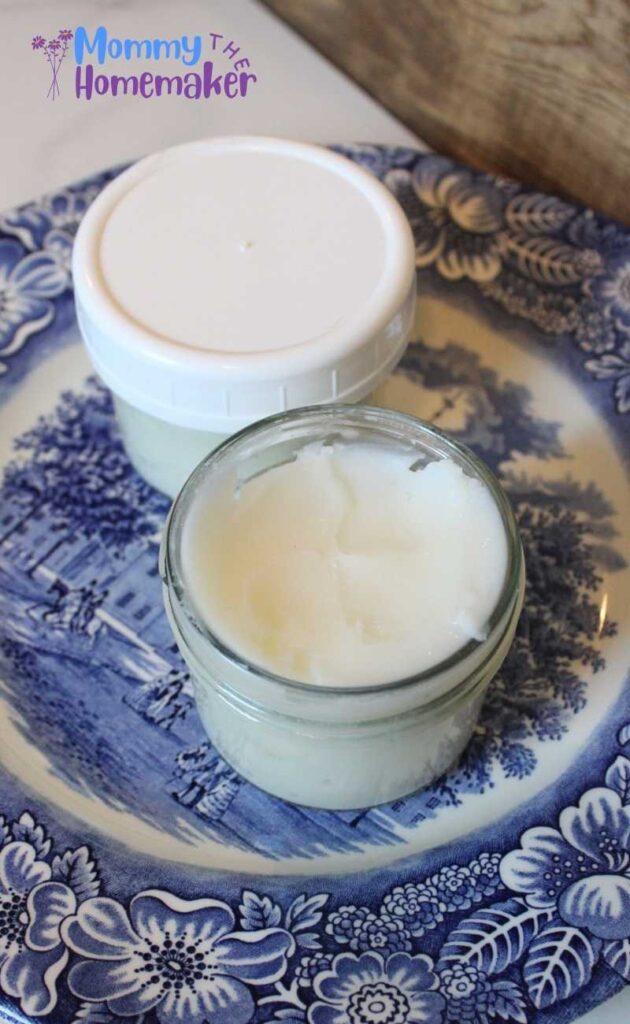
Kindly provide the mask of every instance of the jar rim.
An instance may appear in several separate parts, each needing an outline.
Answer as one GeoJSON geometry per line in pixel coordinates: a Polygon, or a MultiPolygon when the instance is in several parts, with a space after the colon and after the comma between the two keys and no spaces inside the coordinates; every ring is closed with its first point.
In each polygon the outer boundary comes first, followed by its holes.
{"type": "MultiPolygon", "coordinates": [[[[268,417],[249,426],[227,439],[203,459],[188,478],[174,500],[166,523],[160,551],[160,577],[169,594],[169,606],[177,625],[179,611],[198,634],[234,666],[271,683],[297,693],[331,695],[348,697],[399,691],[430,681],[464,663],[487,646],[491,647],[503,637],[502,623],[510,618],[519,604],[524,572],[524,559],[520,537],[514,514],[506,494],[489,466],[467,446],[433,425],[412,415],[374,406],[362,405],[329,404],[322,406],[309,406],[268,417]],[[441,448],[442,458],[452,454],[465,464],[488,489],[500,514],[507,543],[507,565],[501,590],[487,622],[487,635],[482,639],[471,638],[447,657],[418,673],[389,681],[359,686],[324,685],[295,679],[274,672],[241,655],[222,640],[197,613],[183,584],[175,533],[183,520],[199,483],[256,435],[266,435],[278,428],[322,419],[334,427],[336,420],[346,426],[399,427],[401,439],[411,440],[410,431],[420,440],[431,438],[441,448]]],[[[456,683],[447,693],[457,689],[460,684],[456,683]]]]}

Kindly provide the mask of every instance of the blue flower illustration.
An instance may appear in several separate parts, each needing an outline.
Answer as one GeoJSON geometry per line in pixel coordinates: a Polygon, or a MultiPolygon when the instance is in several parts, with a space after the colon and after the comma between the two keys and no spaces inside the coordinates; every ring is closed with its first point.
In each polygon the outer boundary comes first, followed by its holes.
{"type": "Polygon", "coordinates": [[[630,412],[630,340],[624,342],[616,353],[605,353],[597,359],[588,360],[584,366],[598,379],[607,379],[615,381],[614,390],[614,396],[618,412],[623,413],[630,412]]]}
{"type": "Polygon", "coordinates": [[[385,897],[383,903],[383,910],[392,918],[399,921],[407,928],[413,937],[421,937],[425,932],[435,928],[443,919],[446,911],[446,905],[434,885],[427,882],[419,884],[409,882],[403,886],[396,886],[385,897]]]}
{"type": "Polygon", "coordinates": [[[408,951],[412,950],[411,934],[401,921],[393,918],[384,912],[379,915],[371,914],[357,933],[356,940],[356,946],[350,946],[362,951],[370,949],[379,950],[385,954],[403,951],[408,951]]]}
{"type": "Polygon", "coordinates": [[[478,969],[474,964],[466,963],[442,969],[439,973],[439,980],[440,990],[447,999],[447,1009],[446,1020],[455,1024],[475,1024],[487,1010],[491,987],[487,980],[486,974],[478,969]]]}
{"type": "Polygon", "coordinates": [[[66,883],[51,881],[51,866],[38,858],[35,849],[28,842],[16,841],[6,844],[0,853],[0,988],[8,995],[19,1000],[23,1011],[31,1017],[49,1013],[57,1003],[56,983],[68,960],[68,953],[61,940],[59,928],[64,918],[75,911],[77,902],[74,892],[66,883]]]}
{"type": "Polygon", "coordinates": [[[247,1024],[254,1012],[254,1001],[247,985],[261,985],[276,982],[286,971],[286,959],[296,948],[292,936],[283,929],[271,928],[256,931],[232,932],[236,918],[227,904],[211,899],[184,900],[162,890],[148,890],[133,897],[128,914],[115,899],[98,897],[86,900],[63,925],[63,936],[68,946],[86,959],[71,967],[67,984],[75,995],[88,1001],[105,1002],[111,1012],[126,1017],[155,1008],[160,1024],[247,1024]]]}
{"type": "Polygon", "coordinates": [[[351,953],[342,953],[335,957],[332,968],[318,975],[314,983],[315,994],[319,998],[308,1008],[308,1024],[441,1024],[445,1002],[443,996],[435,990],[439,983],[431,959],[424,955],[412,956],[405,952],[396,953],[385,960],[381,954],[369,952],[358,957],[351,953]]]}
{"type": "Polygon", "coordinates": [[[499,869],[501,861],[501,855],[497,853],[482,852],[470,865],[470,869],[475,885],[475,901],[480,901],[492,895],[500,888],[502,883],[499,869]]]}
{"type": "Polygon", "coordinates": [[[630,938],[630,805],[623,805],[620,794],[606,787],[598,787],[584,793],[577,807],[564,808],[559,817],[559,829],[543,826],[531,828],[521,836],[521,848],[510,852],[502,859],[500,871],[504,884],[514,891],[524,894],[527,902],[532,908],[556,907],[561,918],[569,925],[587,930],[596,937],[611,940],[630,938]]]}
{"type": "Polygon", "coordinates": [[[309,955],[302,956],[295,970],[295,975],[300,985],[305,986],[310,986],[316,976],[324,970],[330,970],[333,957],[319,950],[309,955]]]}
{"type": "Polygon", "coordinates": [[[34,253],[24,256],[22,248],[18,243],[11,240],[2,240],[0,244],[0,355],[7,356],[18,350],[30,335],[50,324],[54,314],[54,308],[49,299],[62,293],[68,285],[68,272],[55,257],[45,253],[34,253]]]}
{"type": "Polygon", "coordinates": [[[394,168],[408,168],[414,165],[417,160],[420,146],[416,144],[413,148],[398,146],[387,146],[362,144],[336,145],[329,147],[334,151],[346,156],[350,159],[358,162],[376,176],[382,179],[387,172],[394,168]]]}
{"type": "Polygon", "coordinates": [[[457,964],[450,968],[446,968],[440,972],[440,988],[450,999],[458,1001],[466,999],[475,993],[481,981],[485,981],[486,976],[471,964],[457,964]]]}
{"type": "Polygon", "coordinates": [[[347,944],[353,951],[366,951],[370,949],[377,949],[385,953],[393,953],[399,951],[407,951],[411,949],[411,934],[400,918],[394,918],[385,911],[377,915],[365,907],[356,907],[352,905],[341,907],[329,915],[326,931],[336,939],[339,944],[347,944]]]}
{"type": "Polygon", "coordinates": [[[72,243],[80,222],[88,207],[100,191],[102,186],[96,183],[89,183],[84,187],[76,189],[65,189],[47,196],[38,202],[26,204],[6,213],[0,220],[2,230],[17,237],[28,250],[53,248],[61,234],[71,247],[72,243]]]}
{"type": "Polygon", "coordinates": [[[449,159],[436,156],[428,156],[419,161],[411,172],[403,169],[392,170],[385,177],[385,182],[398,198],[410,219],[416,242],[416,261],[419,268],[434,265],[442,277],[451,280],[466,278],[479,282],[492,280],[500,273],[502,264],[499,248],[498,234],[503,225],[504,200],[499,189],[489,181],[460,168],[449,159]]]}
{"type": "Polygon", "coordinates": [[[70,280],[73,244],[73,240],[66,231],[59,229],[53,229],[46,234],[44,241],[44,249],[55,262],[62,272],[65,271],[67,278],[67,284],[70,280]]]}
{"type": "Polygon", "coordinates": [[[574,329],[575,336],[581,348],[588,352],[601,353],[614,349],[617,341],[617,332],[614,324],[608,312],[597,303],[585,298],[576,309],[574,329]]]}
{"type": "Polygon", "coordinates": [[[328,934],[334,937],[339,944],[348,944],[352,946],[357,931],[361,929],[371,913],[368,907],[357,907],[353,905],[344,905],[329,914],[325,929],[328,934]]]}
{"type": "Polygon", "coordinates": [[[600,304],[604,309],[614,320],[621,329],[630,330],[630,257],[627,252],[609,262],[604,273],[596,277],[591,281],[590,290],[596,303],[600,304]]]}
{"type": "Polygon", "coordinates": [[[476,889],[475,880],[469,867],[456,865],[447,865],[431,878],[430,882],[435,889],[439,899],[444,903],[447,911],[464,910],[470,908],[475,897],[476,889]]]}

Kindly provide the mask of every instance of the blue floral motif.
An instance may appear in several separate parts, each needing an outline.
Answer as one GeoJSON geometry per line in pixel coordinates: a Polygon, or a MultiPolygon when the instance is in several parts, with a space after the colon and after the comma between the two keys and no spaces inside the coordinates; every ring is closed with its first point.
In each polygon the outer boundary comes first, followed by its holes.
{"type": "Polygon", "coordinates": [[[501,864],[501,876],[505,885],[514,891],[524,894],[528,905],[535,907],[554,907],[567,924],[586,929],[595,936],[611,940],[630,938],[630,806],[624,805],[618,792],[599,786],[584,793],[577,807],[568,807],[560,814],[558,830],[544,825],[526,831],[521,838],[521,847],[505,856],[501,864]]]}
{"type": "MultiPolygon", "coordinates": [[[[0,358],[14,355],[32,335],[44,329],[54,320],[55,306],[49,300],[63,294],[71,284],[71,262],[73,241],[84,213],[103,187],[118,171],[111,171],[98,176],[81,186],[59,191],[10,211],[0,217],[0,231],[11,237],[0,241],[0,358]]],[[[6,364],[0,361],[0,373],[6,372],[6,364]]]]}
{"type": "Polygon", "coordinates": [[[406,926],[414,937],[420,937],[437,926],[443,919],[447,909],[446,904],[439,896],[436,887],[428,881],[422,884],[408,883],[403,886],[395,886],[384,899],[383,904],[384,909],[394,920],[398,920],[406,926]]]}
{"type": "Polygon", "coordinates": [[[429,880],[438,898],[444,905],[447,912],[469,909],[474,901],[482,898],[482,894],[479,890],[469,867],[457,865],[446,865],[429,880]]]}
{"type": "Polygon", "coordinates": [[[485,179],[461,168],[446,158],[431,155],[418,162],[412,171],[392,170],[385,174],[385,182],[397,196],[410,219],[416,242],[416,261],[418,267],[434,266],[442,276],[452,281],[467,278],[478,282],[492,280],[500,273],[502,262],[498,242],[498,232],[503,223],[503,198],[498,188],[485,179]]]}
{"type": "MultiPolygon", "coordinates": [[[[445,914],[469,909],[475,903],[481,902],[494,894],[501,885],[499,874],[500,855],[483,852],[468,865],[445,865],[435,874],[421,883],[410,882],[402,886],[395,886],[384,898],[380,914],[399,923],[415,937],[420,937],[436,928],[444,919],[445,914]]],[[[356,918],[341,921],[344,930],[335,922],[335,935],[338,941],[348,941],[347,936],[356,918]]],[[[339,914],[351,910],[357,913],[356,908],[340,908],[339,914]]],[[[365,914],[366,908],[360,908],[365,914]]]]}
{"type": "Polygon", "coordinates": [[[314,953],[301,957],[300,961],[295,971],[295,975],[300,985],[306,986],[310,986],[317,975],[326,970],[330,970],[332,965],[332,956],[321,951],[315,951],[314,953]]]}
{"type": "Polygon", "coordinates": [[[335,938],[338,943],[343,945],[347,944],[352,951],[366,951],[370,949],[376,949],[387,952],[407,951],[411,949],[411,934],[399,917],[393,917],[384,909],[378,916],[366,907],[356,907],[351,905],[341,907],[329,915],[326,931],[335,938]]]}
{"type": "Polygon", "coordinates": [[[614,349],[617,339],[617,332],[608,312],[591,299],[585,298],[577,309],[575,319],[575,336],[581,348],[586,352],[601,353],[614,349]]]}
{"type": "Polygon", "coordinates": [[[331,145],[331,149],[359,163],[381,179],[387,172],[395,168],[410,169],[415,165],[419,152],[429,153],[428,148],[420,145],[413,149],[402,146],[386,146],[364,143],[357,145],[331,145]]]}
{"type": "Polygon", "coordinates": [[[76,909],[77,902],[75,894],[67,884],[51,880],[51,866],[39,858],[33,846],[23,841],[10,841],[0,852],[0,987],[4,992],[18,1000],[24,1012],[35,1017],[49,1013],[57,1001],[57,980],[67,964],[68,953],[61,939],[59,928],[63,920],[76,909]]]}
{"type": "MultiPolygon", "coordinates": [[[[63,973],[71,994],[82,1002],[72,1020],[113,1024],[117,1019],[149,1024],[246,1024],[270,1007],[274,1020],[305,1024],[481,1024],[496,1020],[528,1024],[534,1011],[564,1001],[588,984],[599,960],[630,983],[630,761],[620,753],[606,770],[605,785],[586,791],[577,805],[561,811],[558,830],[540,825],[523,832],[520,848],[503,853],[482,851],[466,864],[448,864],[432,875],[387,890],[376,907],[343,905],[324,913],[329,893],[301,894],[286,906],[255,890],[242,890],[239,911],[242,931],[235,930],[235,913],[227,903],[205,895],[189,900],[159,889],[141,891],[126,906],[109,896],[95,896],[101,874],[87,847],[52,856],[52,841],[28,811],[12,823],[0,817],[0,991],[20,1001],[23,1010],[34,1017],[49,1013],[58,1005],[57,984],[63,973]],[[502,879],[509,893],[501,901],[489,903],[502,879]]],[[[630,727],[619,732],[621,743],[630,735],[630,727]]]]}
{"type": "MultiPolygon", "coordinates": [[[[0,355],[4,358],[15,353],[31,335],[48,325],[54,317],[54,305],[48,300],[59,295],[66,289],[69,279],[67,268],[59,261],[58,256],[41,252],[25,255],[21,244],[11,240],[0,240],[0,355]]],[[[6,371],[6,365],[0,361],[0,372],[6,371]]]]}
{"type": "Polygon", "coordinates": [[[433,970],[433,962],[428,956],[397,953],[385,960],[379,953],[367,952],[358,957],[350,952],[335,956],[332,968],[317,977],[313,986],[318,1000],[309,1007],[308,1016],[309,1024],[439,1024],[443,1019],[444,997],[436,991],[439,981],[433,970]]]}
{"type": "Polygon", "coordinates": [[[630,339],[622,344],[617,354],[607,353],[598,358],[587,361],[586,368],[598,379],[606,379],[615,381],[614,390],[618,411],[624,413],[630,412],[630,339]]]}
{"type": "Polygon", "coordinates": [[[498,853],[491,853],[483,851],[470,865],[471,874],[475,882],[475,892],[474,897],[475,901],[480,901],[494,894],[502,886],[499,871],[502,856],[498,853]]]}
{"type": "Polygon", "coordinates": [[[604,310],[614,321],[619,328],[626,331],[630,330],[630,258],[627,253],[619,256],[608,263],[604,272],[594,278],[591,287],[591,293],[596,302],[600,302],[604,310]]]}
{"type": "Polygon", "coordinates": [[[440,990],[447,999],[447,1009],[446,1020],[455,1024],[475,1024],[481,1016],[487,1013],[492,988],[488,981],[485,973],[472,964],[456,964],[452,967],[442,969],[439,974],[440,990]]]}
{"type": "Polygon", "coordinates": [[[125,1017],[155,1009],[160,1024],[202,1024],[209,1019],[215,1024],[247,1024],[256,1009],[249,987],[277,982],[286,971],[286,961],[296,948],[292,936],[283,929],[271,928],[259,931],[233,932],[235,917],[226,903],[212,899],[184,900],[161,890],[148,890],[133,897],[128,914],[118,902],[106,897],[86,900],[63,925],[63,937],[69,948],[86,958],[73,966],[68,975],[68,985],[74,994],[88,1001],[105,1002],[112,1013],[125,1017]]]}
{"type": "MultiPolygon", "coordinates": [[[[544,334],[572,337],[583,351],[598,354],[616,352],[625,344],[630,328],[630,262],[628,233],[594,214],[554,197],[528,191],[499,177],[472,172],[443,157],[430,154],[405,163],[399,160],[391,170],[375,170],[401,202],[414,232],[418,268],[432,269],[447,281],[468,280],[478,287],[483,295],[502,306],[509,314],[533,322],[544,334]]],[[[598,379],[615,379],[614,396],[620,414],[630,409],[624,354],[620,362],[588,361],[584,368],[598,379]]]]}
{"type": "Polygon", "coordinates": [[[110,175],[102,175],[97,179],[88,183],[83,187],[64,189],[46,196],[42,200],[25,204],[4,214],[0,219],[0,228],[4,233],[16,236],[29,252],[38,249],[54,249],[60,237],[65,239],[70,249],[82,218],[88,207],[100,192],[110,175]]]}

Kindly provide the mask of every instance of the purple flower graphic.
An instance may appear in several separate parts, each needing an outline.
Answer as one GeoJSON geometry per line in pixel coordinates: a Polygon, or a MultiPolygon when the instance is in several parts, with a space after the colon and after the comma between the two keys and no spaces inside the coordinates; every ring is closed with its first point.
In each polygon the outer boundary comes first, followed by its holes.
{"type": "Polygon", "coordinates": [[[70,40],[73,38],[73,32],[69,29],[60,29],[57,36],[47,41],[42,35],[35,35],[31,42],[32,49],[41,51],[50,67],[51,73],[51,82],[47,96],[54,100],[60,93],[58,76],[59,70],[67,53],[70,40]]]}

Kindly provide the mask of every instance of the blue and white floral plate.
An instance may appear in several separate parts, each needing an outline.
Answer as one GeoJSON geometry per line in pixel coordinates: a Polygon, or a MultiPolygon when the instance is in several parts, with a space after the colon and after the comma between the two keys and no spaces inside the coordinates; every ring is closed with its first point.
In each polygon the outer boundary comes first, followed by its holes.
{"type": "Polygon", "coordinates": [[[0,502],[1,609],[0,976],[4,1020],[44,1018],[57,1024],[444,1024],[567,1023],[630,982],[630,684],[624,687],[629,582],[624,541],[628,530],[627,413],[630,409],[630,233],[589,211],[417,151],[366,146],[341,150],[380,176],[400,199],[416,232],[420,293],[416,334],[402,365],[383,390],[382,401],[432,420],[472,445],[498,473],[513,500],[529,565],[526,604],[513,650],[487,697],[478,729],[460,764],[429,790],[393,804],[355,813],[318,812],[282,804],[240,779],[205,740],[192,702],[190,685],[162,612],[156,549],[168,502],[134,475],[118,440],[108,393],[91,377],[75,324],[69,268],[73,234],[85,208],[112,175],[107,174],[6,214],[0,221],[0,440],[4,470],[0,502]]]}

